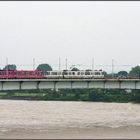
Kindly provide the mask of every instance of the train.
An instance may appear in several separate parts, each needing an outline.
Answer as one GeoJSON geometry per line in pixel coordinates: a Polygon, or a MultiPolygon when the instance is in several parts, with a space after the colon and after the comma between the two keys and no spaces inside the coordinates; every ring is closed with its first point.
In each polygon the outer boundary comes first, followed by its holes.
{"type": "Polygon", "coordinates": [[[64,70],[58,71],[60,70],[50,71],[33,70],[0,70],[0,79],[59,79],[57,78],[66,79],[81,79],[81,78],[85,79],[88,78],[86,79],[93,78],[104,78],[104,74],[102,70],[93,70],[95,71],[90,70],[86,71],[88,70],[73,71],[69,70],[64,70]]]}

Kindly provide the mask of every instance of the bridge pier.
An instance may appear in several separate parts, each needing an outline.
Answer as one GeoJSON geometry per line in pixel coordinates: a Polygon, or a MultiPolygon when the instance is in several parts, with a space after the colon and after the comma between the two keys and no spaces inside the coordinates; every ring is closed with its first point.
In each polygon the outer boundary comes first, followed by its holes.
{"type": "Polygon", "coordinates": [[[87,89],[89,89],[89,83],[91,82],[87,81],[87,89]]]}
{"type": "Polygon", "coordinates": [[[119,81],[119,89],[121,89],[121,81],[119,81]]]}
{"type": "Polygon", "coordinates": [[[19,90],[23,89],[22,88],[22,83],[24,82],[20,81],[19,82],[19,90]]]}
{"type": "Polygon", "coordinates": [[[4,81],[1,81],[0,84],[0,90],[3,90],[3,87],[4,81]]]}
{"type": "Polygon", "coordinates": [[[71,81],[71,88],[71,90],[73,86],[72,85],[73,85],[73,81],[71,81]]]}
{"type": "Polygon", "coordinates": [[[135,81],[135,89],[140,89],[140,82],[139,81],[135,81]]]}
{"type": "Polygon", "coordinates": [[[37,90],[39,90],[39,87],[40,81],[37,81],[37,90]]]}

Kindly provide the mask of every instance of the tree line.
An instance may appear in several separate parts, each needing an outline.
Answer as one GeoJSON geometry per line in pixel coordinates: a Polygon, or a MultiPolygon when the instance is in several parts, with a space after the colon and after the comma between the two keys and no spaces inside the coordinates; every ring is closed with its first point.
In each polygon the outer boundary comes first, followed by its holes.
{"type": "Polygon", "coordinates": [[[57,90],[44,89],[40,89],[42,90],[28,90],[14,91],[0,92],[0,99],[7,99],[30,100],[38,100],[57,101],[81,101],[100,102],[113,102],[126,103],[130,102],[135,103],[140,103],[140,94],[139,90],[132,90],[128,92],[127,90],[119,89],[60,89],[56,91],[57,90]]]}
{"type": "MultiPolygon", "coordinates": [[[[52,71],[53,70],[51,66],[48,64],[41,64],[37,66],[36,70],[48,71],[52,71]]],[[[17,70],[17,66],[14,64],[10,64],[6,65],[3,69],[0,70],[17,70]]]]}

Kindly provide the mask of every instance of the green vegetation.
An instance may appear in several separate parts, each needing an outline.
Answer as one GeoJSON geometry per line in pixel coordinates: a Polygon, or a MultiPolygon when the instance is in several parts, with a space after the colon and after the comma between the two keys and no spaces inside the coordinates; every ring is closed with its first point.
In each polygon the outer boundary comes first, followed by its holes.
{"type": "Polygon", "coordinates": [[[135,66],[137,67],[133,67],[129,73],[132,77],[133,76],[140,77],[140,66],[135,66]]]}
{"type": "Polygon", "coordinates": [[[17,91],[13,91],[1,92],[0,94],[0,98],[3,99],[21,99],[34,100],[38,100],[63,101],[82,101],[101,102],[117,102],[122,103],[131,102],[140,103],[140,91],[138,90],[134,90],[130,91],[113,89],[65,89],[61,90],[56,90],[58,91],[50,90],[31,90],[17,91]]]}
{"type": "Polygon", "coordinates": [[[52,71],[52,67],[48,64],[40,64],[37,68],[36,70],[40,70],[45,72],[46,71],[52,71]]]}
{"type": "Polygon", "coordinates": [[[79,69],[75,67],[70,70],[72,71],[79,71],[79,69]]]}
{"type": "Polygon", "coordinates": [[[2,69],[5,70],[16,70],[17,68],[15,64],[9,64],[11,65],[7,65],[2,69]]]}
{"type": "Polygon", "coordinates": [[[121,71],[117,73],[117,76],[122,77],[124,76],[125,77],[129,74],[125,71],[121,71]]]}

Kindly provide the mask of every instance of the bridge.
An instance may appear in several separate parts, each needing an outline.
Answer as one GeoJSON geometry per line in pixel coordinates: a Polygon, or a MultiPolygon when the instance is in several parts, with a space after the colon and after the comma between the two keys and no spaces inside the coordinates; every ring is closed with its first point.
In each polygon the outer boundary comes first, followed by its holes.
{"type": "Polygon", "coordinates": [[[36,89],[83,89],[81,88],[90,89],[96,88],[107,89],[140,89],[140,79],[0,79],[0,89],[1,91],[8,90],[19,90],[36,89]]]}

